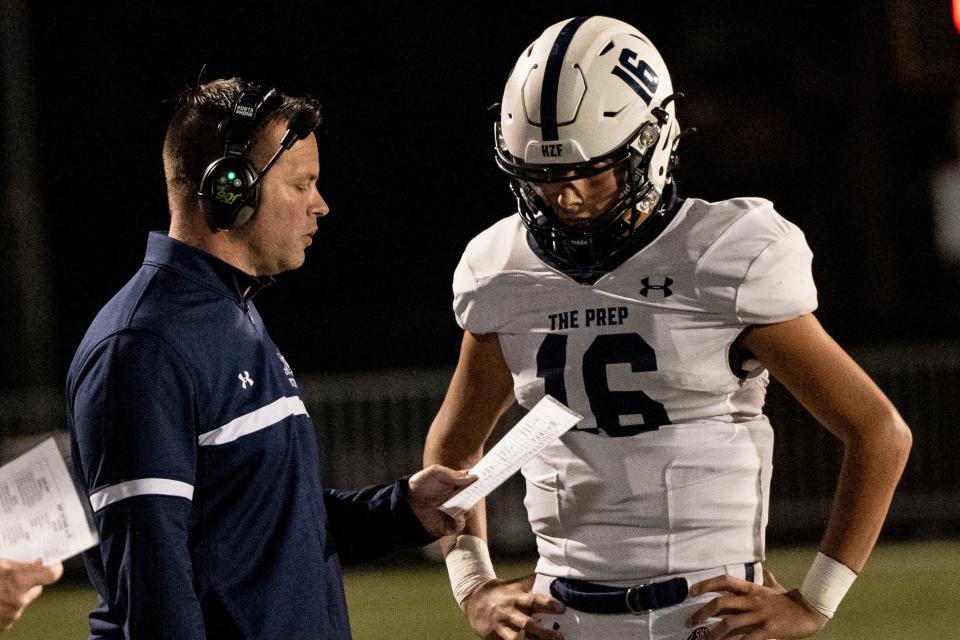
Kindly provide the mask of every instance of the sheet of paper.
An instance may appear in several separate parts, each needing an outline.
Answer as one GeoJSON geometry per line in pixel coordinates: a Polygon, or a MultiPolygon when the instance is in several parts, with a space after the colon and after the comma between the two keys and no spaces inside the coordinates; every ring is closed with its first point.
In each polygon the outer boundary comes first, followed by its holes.
{"type": "Polygon", "coordinates": [[[41,558],[45,564],[61,561],[89,548],[98,542],[98,536],[91,527],[78,494],[72,482],[67,468],[53,438],[49,438],[36,447],[0,468],[0,557],[26,562],[41,558]]]}
{"type": "Polygon", "coordinates": [[[582,417],[552,397],[547,394],[492,448],[470,472],[478,477],[477,481],[443,504],[439,509],[452,516],[469,509],[499,486],[545,447],[580,421],[582,417]]]}

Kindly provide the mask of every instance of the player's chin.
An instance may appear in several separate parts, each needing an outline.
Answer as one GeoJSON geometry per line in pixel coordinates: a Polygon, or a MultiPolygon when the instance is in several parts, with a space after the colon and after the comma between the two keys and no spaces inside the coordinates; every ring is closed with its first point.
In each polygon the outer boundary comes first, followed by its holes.
{"type": "Polygon", "coordinates": [[[592,222],[601,216],[602,212],[598,210],[589,209],[580,211],[575,213],[565,213],[557,215],[560,221],[564,226],[573,228],[585,226],[592,222]]]}
{"type": "Polygon", "coordinates": [[[577,214],[562,214],[558,216],[560,222],[566,226],[571,227],[580,226],[591,222],[595,217],[588,213],[579,213],[577,214]]]}

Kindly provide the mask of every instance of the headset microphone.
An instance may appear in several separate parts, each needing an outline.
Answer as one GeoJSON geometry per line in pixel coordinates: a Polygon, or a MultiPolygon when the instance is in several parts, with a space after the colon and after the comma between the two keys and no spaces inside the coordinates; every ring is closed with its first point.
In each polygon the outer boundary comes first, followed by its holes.
{"type": "Polygon", "coordinates": [[[311,108],[304,108],[293,114],[288,123],[288,130],[282,139],[281,144],[285,149],[289,150],[297,140],[304,139],[320,125],[321,119],[321,114],[319,109],[311,108]]]}

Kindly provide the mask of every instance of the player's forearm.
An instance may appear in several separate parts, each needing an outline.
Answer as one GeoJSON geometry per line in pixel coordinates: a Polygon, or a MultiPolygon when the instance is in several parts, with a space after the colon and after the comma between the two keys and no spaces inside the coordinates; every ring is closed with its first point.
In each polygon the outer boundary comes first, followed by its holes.
{"type": "Polygon", "coordinates": [[[744,337],[743,346],[758,358],[776,376],[822,425],[844,444],[844,458],[828,528],[821,546],[822,551],[855,571],[862,568],[877,538],[910,449],[910,432],[890,401],[869,377],[822,328],[816,318],[809,314],[790,321],[756,327],[744,337]]]}
{"type": "Polygon", "coordinates": [[[905,466],[911,446],[911,431],[893,409],[869,429],[851,430],[844,439],[844,456],[828,526],[820,547],[824,553],[858,572],[862,570],[878,537],[893,497],[894,491],[905,466]]]}
{"type": "MultiPolygon", "coordinates": [[[[431,428],[426,440],[423,458],[424,467],[434,464],[440,464],[451,468],[470,469],[482,458],[482,441],[478,444],[462,437],[458,443],[451,432],[441,420],[443,410],[431,428]]],[[[474,535],[486,540],[486,518],[484,501],[481,500],[467,519],[465,528],[461,535],[474,535]]],[[[456,536],[447,536],[439,541],[445,556],[455,544],[456,536]]]]}
{"type": "MultiPolygon", "coordinates": [[[[466,520],[465,527],[460,535],[446,536],[439,541],[445,559],[455,598],[461,606],[466,597],[482,584],[496,577],[486,546],[486,521],[485,502],[481,499],[466,520]],[[458,546],[458,539],[463,543],[458,546]]],[[[472,468],[482,457],[482,447],[493,426],[479,423],[476,414],[469,419],[464,412],[450,410],[450,405],[446,402],[429,430],[424,449],[424,465],[441,464],[455,468],[472,468]]],[[[448,391],[447,401],[451,397],[448,391]]]]}
{"type": "Polygon", "coordinates": [[[478,388],[484,386],[468,377],[456,374],[442,405],[427,434],[423,453],[424,468],[434,463],[457,469],[470,469],[482,459],[484,445],[501,417],[513,402],[509,387],[492,397],[483,393],[478,388]]]}
{"type": "Polygon", "coordinates": [[[430,427],[425,443],[423,457],[424,468],[432,464],[439,464],[455,469],[469,469],[479,462],[483,454],[483,445],[490,429],[476,427],[457,429],[453,426],[454,422],[450,419],[444,419],[442,408],[441,413],[430,427]]]}
{"type": "MultiPolygon", "coordinates": [[[[426,439],[423,458],[424,468],[434,463],[457,469],[470,469],[480,461],[483,455],[483,447],[501,414],[501,410],[491,410],[489,404],[450,402],[451,394],[456,390],[452,387],[444,404],[430,428],[426,439]]],[[[486,540],[486,517],[484,501],[480,501],[467,519],[465,528],[461,535],[474,535],[486,540]]],[[[456,535],[441,539],[441,546],[445,555],[454,546],[456,535]]]]}
{"type": "Polygon", "coordinates": [[[457,469],[471,468],[482,458],[484,445],[499,420],[513,402],[511,374],[505,365],[496,335],[477,336],[465,332],[458,365],[437,415],[431,425],[425,442],[424,465],[438,464],[457,469]]]}

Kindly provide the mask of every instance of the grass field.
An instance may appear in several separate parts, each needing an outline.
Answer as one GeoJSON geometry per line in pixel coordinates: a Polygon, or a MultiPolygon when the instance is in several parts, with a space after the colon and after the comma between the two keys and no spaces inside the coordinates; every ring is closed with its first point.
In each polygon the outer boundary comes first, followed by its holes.
{"type": "MultiPolygon", "coordinates": [[[[956,617],[960,608],[960,542],[942,542],[887,545],[877,547],[866,570],[851,590],[836,617],[818,638],[840,640],[947,640],[960,638],[956,617]]],[[[362,569],[347,571],[346,583],[354,637],[358,640],[468,640],[474,637],[463,621],[450,593],[446,573],[442,565],[425,565],[410,568],[362,569]]],[[[90,590],[75,586],[58,586],[48,590],[29,610],[16,628],[4,636],[4,640],[60,640],[86,638],[86,614],[94,600],[90,590]]],[[[815,552],[811,548],[800,550],[777,549],[770,551],[767,564],[785,585],[798,585],[815,552]]],[[[500,564],[499,571],[504,578],[529,572],[532,563],[500,564]]]]}

